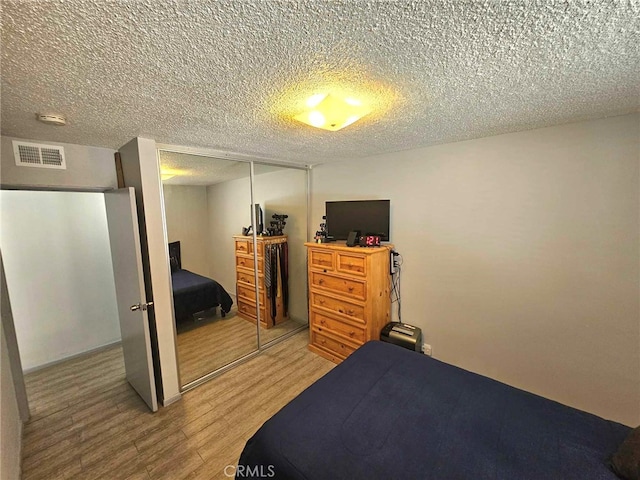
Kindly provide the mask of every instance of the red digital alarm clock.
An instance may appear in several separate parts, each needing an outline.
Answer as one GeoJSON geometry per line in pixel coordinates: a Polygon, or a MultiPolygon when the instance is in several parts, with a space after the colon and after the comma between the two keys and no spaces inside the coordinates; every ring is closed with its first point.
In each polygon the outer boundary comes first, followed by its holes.
{"type": "Polygon", "coordinates": [[[364,235],[360,237],[359,241],[359,245],[365,247],[379,247],[381,244],[381,237],[378,235],[364,235]]]}

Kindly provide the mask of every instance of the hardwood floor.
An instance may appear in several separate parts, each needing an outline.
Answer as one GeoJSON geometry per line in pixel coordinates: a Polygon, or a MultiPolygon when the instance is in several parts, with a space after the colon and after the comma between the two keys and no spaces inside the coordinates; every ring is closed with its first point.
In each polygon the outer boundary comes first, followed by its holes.
{"type": "MultiPolygon", "coordinates": [[[[177,339],[178,359],[182,384],[186,384],[199,378],[257,349],[256,328],[255,324],[236,316],[235,306],[224,318],[217,315],[190,322],[182,322],[177,325],[177,339]]],[[[299,321],[291,319],[270,329],[261,328],[261,342],[264,344],[289,332],[302,325],[299,321]]]]}
{"type": "Polygon", "coordinates": [[[126,381],[120,347],[115,347],[29,374],[25,377],[32,415],[31,419],[25,426],[23,444],[23,480],[52,479],[142,479],[201,480],[226,479],[224,466],[235,465],[245,443],[260,425],[309,385],[333,368],[334,364],[306,350],[309,332],[305,331],[267,350],[257,357],[183,395],[182,400],[152,414],[126,381]]]}

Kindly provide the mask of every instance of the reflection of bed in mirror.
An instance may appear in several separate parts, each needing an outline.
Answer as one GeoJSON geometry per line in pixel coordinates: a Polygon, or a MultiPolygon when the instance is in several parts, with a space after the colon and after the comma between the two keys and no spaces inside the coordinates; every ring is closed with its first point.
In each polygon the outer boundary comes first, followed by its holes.
{"type": "Polygon", "coordinates": [[[168,243],[171,268],[175,318],[177,323],[183,321],[192,319],[194,314],[215,308],[220,306],[222,318],[230,311],[233,301],[231,297],[221,285],[214,280],[182,268],[180,241],[168,243]]]}

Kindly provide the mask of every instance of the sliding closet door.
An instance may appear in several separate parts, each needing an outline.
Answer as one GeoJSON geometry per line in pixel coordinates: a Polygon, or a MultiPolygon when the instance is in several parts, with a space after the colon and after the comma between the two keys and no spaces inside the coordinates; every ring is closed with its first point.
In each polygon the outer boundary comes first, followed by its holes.
{"type": "Polygon", "coordinates": [[[253,185],[254,201],[263,215],[263,227],[258,236],[258,243],[262,244],[264,279],[264,294],[260,296],[260,345],[265,345],[281,337],[306,326],[308,322],[307,293],[306,251],[304,244],[307,240],[307,170],[254,163],[254,174],[253,185]]]}
{"type": "Polygon", "coordinates": [[[176,342],[182,388],[191,388],[207,378],[214,372],[253,352],[258,350],[256,321],[257,309],[254,287],[256,280],[253,265],[253,245],[251,236],[242,234],[251,224],[250,164],[198,155],[160,150],[159,155],[161,167],[166,226],[170,256],[174,311],[177,338],[176,342]]]}

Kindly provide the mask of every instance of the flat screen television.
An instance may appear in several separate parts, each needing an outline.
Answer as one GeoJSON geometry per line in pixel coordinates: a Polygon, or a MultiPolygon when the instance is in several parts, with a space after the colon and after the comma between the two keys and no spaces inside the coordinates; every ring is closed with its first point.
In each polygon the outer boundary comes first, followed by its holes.
{"type": "MultiPolygon", "coordinates": [[[[264,224],[263,213],[260,204],[254,204],[256,226],[255,229],[257,235],[263,234],[262,233],[264,229],[264,224]]],[[[252,220],[253,222],[253,218],[252,216],[252,220]]],[[[253,216],[253,211],[252,214],[253,216]]]]}
{"type": "Polygon", "coordinates": [[[379,235],[382,241],[389,241],[390,223],[390,200],[357,200],[355,201],[327,201],[325,205],[327,232],[328,237],[338,240],[346,240],[350,231],[360,231],[360,235],[379,235]]]}

